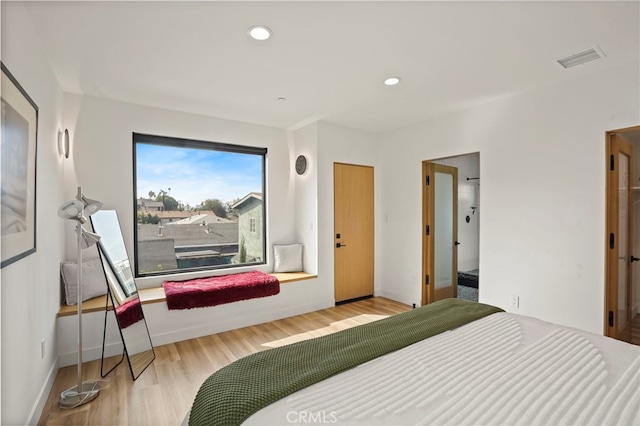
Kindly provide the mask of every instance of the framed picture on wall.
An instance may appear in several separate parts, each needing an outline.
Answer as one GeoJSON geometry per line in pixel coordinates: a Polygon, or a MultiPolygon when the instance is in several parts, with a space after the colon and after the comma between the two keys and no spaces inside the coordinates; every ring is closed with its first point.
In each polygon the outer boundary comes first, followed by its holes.
{"type": "Polygon", "coordinates": [[[38,114],[38,107],[9,71],[4,64],[0,62],[1,73],[0,88],[1,110],[0,123],[1,127],[0,142],[0,246],[1,259],[0,268],[3,268],[25,257],[36,251],[36,161],[38,114]]]}

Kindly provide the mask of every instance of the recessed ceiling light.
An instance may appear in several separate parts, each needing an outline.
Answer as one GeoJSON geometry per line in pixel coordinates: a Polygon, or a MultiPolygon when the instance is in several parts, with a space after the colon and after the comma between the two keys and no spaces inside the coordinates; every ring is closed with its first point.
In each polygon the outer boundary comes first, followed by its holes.
{"type": "Polygon", "coordinates": [[[384,80],[384,84],[388,86],[392,86],[396,85],[400,82],[400,78],[396,77],[390,77],[384,80]]]}
{"type": "Polygon", "coordinates": [[[271,35],[271,31],[268,27],[259,25],[255,25],[257,26],[253,26],[248,29],[248,33],[253,39],[261,41],[267,40],[271,35]]]}

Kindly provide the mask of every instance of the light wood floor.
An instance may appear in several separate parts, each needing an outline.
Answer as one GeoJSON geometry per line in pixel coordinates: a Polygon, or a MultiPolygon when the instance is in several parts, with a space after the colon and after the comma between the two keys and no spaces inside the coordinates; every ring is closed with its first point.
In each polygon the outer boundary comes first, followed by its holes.
{"type": "MultiPolygon", "coordinates": [[[[62,368],[58,373],[39,422],[43,425],[176,425],[182,422],[202,382],[212,373],[231,362],[248,354],[345,329],[409,310],[409,306],[383,298],[376,297],[294,317],[199,338],[156,347],[156,359],[136,381],[132,380],[125,361],[105,379],[110,382],[110,387],[102,392],[94,401],[72,410],[63,410],[57,407],[60,392],[75,385],[77,379],[75,366],[62,368]]],[[[83,380],[100,380],[100,360],[83,363],[83,380]]]]}

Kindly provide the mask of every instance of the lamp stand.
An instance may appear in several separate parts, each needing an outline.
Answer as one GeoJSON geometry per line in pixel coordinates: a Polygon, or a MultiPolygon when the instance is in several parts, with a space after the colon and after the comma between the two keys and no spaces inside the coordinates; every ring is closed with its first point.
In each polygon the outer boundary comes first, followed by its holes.
{"type": "MultiPolygon", "coordinates": [[[[82,311],[82,252],[83,234],[82,221],[76,225],[77,241],[77,328],[78,332],[77,339],[77,385],[62,392],[59,399],[59,407],[63,409],[69,409],[77,407],[89,402],[96,398],[101,390],[109,386],[109,382],[102,380],[82,382],[82,376],[82,311]]],[[[77,199],[82,202],[82,194],[81,189],[79,186],[77,199]]],[[[84,208],[81,209],[79,217],[83,217],[84,208]]]]}

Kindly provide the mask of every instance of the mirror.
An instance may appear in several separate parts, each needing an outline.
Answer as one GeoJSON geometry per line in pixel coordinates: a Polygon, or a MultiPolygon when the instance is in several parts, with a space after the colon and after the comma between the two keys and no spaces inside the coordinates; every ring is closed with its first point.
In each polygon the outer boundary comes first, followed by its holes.
{"type": "MultiPolygon", "coordinates": [[[[134,380],[148,367],[155,358],[155,354],[139,297],[123,238],[116,210],[100,210],[90,217],[94,232],[101,237],[98,243],[99,253],[103,266],[108,284],[108,293],[115,315],[123,345],[123,356],[127,355],[131,373],[134,380]]],[[[107,326],[108,310],[105,314],[105,334],[103,338],[103,366],[104,364],[104,350],[107,326]]],[[[110,373],[120,362],[105,373],[101,372],[103,377],[110,373]]]]}

